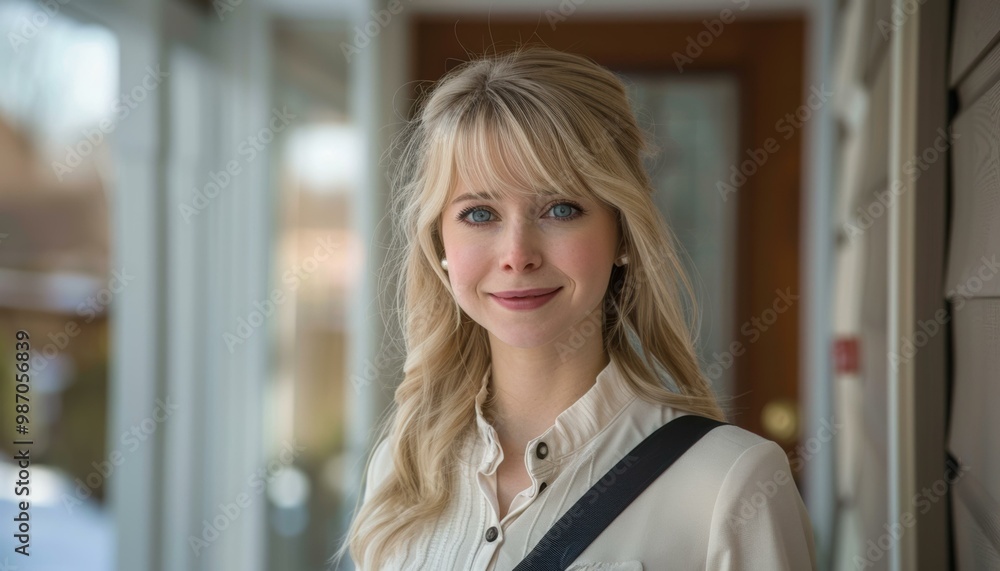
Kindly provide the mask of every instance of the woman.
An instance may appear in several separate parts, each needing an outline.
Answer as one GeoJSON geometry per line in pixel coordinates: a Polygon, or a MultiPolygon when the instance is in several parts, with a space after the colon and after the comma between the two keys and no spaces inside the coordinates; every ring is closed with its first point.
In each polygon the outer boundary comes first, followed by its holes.
{"type": "MultiPolygon", "coordinates": [[[[653,191],[640,159],[650,146],[634,120],[623,84],[614,74],[584,58],[544,48],[530,47],[462,64],[441,80],[403,134],[402,157],[396,169],[399,252],[395,274],[402,277],[400,315],[407,357],[392,416],[384,422],[368,467],[363,503],[335,560],[348,548],[359,569],[510,570],[526,556],[554,522],[635,445],[677,415],[694,414],[725,421],[725,416],[698,364],[692,331],[698,313],[686,312],[682,292],[693,298],[670,234],[652,202],[653,191]]],[[[709,432],[660,476],[576,559],[570,569],[807,569],[815,567],[811,526],[782,449],[777,444],[728,423],[709,432]]]]}

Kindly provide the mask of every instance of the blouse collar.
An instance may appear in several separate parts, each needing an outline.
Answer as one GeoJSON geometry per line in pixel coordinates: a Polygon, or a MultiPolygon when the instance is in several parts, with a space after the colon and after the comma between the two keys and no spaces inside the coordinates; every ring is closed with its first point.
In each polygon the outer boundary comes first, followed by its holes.
{"type": "MultiPolygon", "coordinates": [[[[556,417],[554,424],[527,444],[527,450],[534,450],[540,442],[544,442],[548,452],[541,461],[536,454],[527,454],[529,464],[540,463],[554,466],[564,457],[576,452],[595,437],[619,415],[628,403],[637,397],[629,388],[613,358],[597,376],[595,384],[581,397],[556,417]]],[[[483,415],[482,406],[488,395],[488,385],[491,373],[489,365],[481,381],[481,388],[475,400],[476,418],[480,440],[485,446],[486,451],[482,467],[492,471],[502,457],[498,436],[494,428],[483,415]]]]}

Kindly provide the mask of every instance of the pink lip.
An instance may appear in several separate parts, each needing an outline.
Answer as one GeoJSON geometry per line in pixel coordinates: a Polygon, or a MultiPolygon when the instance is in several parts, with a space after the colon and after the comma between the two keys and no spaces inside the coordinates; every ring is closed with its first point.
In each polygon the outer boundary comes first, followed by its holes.
{"type": "Polygon", "coordinates": [[[509,309],[534,309],[543,305],[552,299],[562,287],[552,289],[540,289],[513,291],[498,292],[491,295],[499,304],[509,309]],[[515,296],[527,296],[525,297],[513,297],[515,296]]]}
{"type": "Polygon", "coordinates": [[[522,297],[535,296],[539,296],[553,292],[560,288],[540,288],[520,290],[513,290],[497,292],[492,292],[494,296],[502,298],[522,297]]]}

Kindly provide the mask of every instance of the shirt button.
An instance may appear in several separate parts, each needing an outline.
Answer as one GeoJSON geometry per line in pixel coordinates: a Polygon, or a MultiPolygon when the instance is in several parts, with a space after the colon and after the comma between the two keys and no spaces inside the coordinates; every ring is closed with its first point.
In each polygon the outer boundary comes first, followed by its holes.
{"type": "Polygon", "coordinates": [[[496,527],[492,525],[487,531],[485,535],[486,541],[490,542],[494,541],[498,536],[498,531],[496,527]]]}
{"type": "Polygon", "coordinates": [[[536,456],[541,459],[544,459],[548,453],[548,449],[546,443],[540,442],[536,448],[536,456]]]}

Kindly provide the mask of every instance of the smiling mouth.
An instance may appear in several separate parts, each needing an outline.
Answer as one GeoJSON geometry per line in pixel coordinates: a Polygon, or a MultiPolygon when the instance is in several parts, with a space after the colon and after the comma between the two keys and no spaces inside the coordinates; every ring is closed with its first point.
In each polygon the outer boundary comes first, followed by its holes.
{"type": "Polygon", "coordinates": [[[561,287],[546,289],[540,289],[517,291],[505,291],[492,293],[493,296],[500,299],[528,299],[536,297],[540,297],[548,295],[557,291],[562,288],[561,287]]]}
{"type": "MultiPolygon", "coordinates": [[[[531,310],[542,307],[552,300],[563,287],[559,287],[544,293],[540,293],[535,295],[521,296],[510,296],[511,292],[499,292],[510,297],[501,297],[495,294],[491,294],[495,302],[504,307],[510,310],[531,310]]],[[[535,290],[543,292],[545,290],[535,290]]]]}

